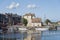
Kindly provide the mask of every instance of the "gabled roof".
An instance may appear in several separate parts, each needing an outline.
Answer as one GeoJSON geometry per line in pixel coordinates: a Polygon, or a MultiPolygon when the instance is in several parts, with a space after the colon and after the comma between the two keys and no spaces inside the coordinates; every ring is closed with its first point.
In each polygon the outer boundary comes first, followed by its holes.
{"type": "Polygon", "coordinates": [[[56,22],[59,23],[60,23],[60,21],[56,22]]]}
{"type": "Polygon", "coordinates": [[[35,16],[35,14],[29,13],[28,13],[23,16],[35,16]]]}
{"type": "Polygon", "coordinates": [[[41,22],[41,18],[32,18],[32,23],[40,23],[41,22]]]}

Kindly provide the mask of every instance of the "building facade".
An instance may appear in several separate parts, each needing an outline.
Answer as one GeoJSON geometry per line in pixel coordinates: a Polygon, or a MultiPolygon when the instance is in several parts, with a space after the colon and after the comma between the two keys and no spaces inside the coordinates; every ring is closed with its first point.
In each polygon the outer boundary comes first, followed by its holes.
{"type": "Polygon", "coordinates": [[[21,16],[20,16],[16,14],[8,13],[4,14],[8,17],[8,24],[11,25],[15,25],[19,23],[21,23],[21,16]]]}
{"type": "Polygon", "coordinates": [[[4,31],[8,29],[7,26],[17,25],[17,24],[21,23],[21,16],[15,14],[7,13],[5,14],[0,14],[0,29],[2,29],[4,31]]]}
{"type": "Polygon", "coordinates": [[[30,27],[37,26],[35,27],[41,26],[39,27],[43,26],[41,24],[42,21],[41,18],[36,18],[35,14],[28,13],[23,16],[26,20],[27,18],[28,23],[27,26],[32,26],[30,27]]]}

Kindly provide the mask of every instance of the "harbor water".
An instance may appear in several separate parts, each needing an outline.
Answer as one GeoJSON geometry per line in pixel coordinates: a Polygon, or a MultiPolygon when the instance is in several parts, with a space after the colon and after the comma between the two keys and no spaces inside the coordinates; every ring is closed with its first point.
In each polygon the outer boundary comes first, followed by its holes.
{"type": "MultiPolygon", "coordinates": [[[[58,31],[42,31],[40,37],[39,34],[35,34],[36,38],[35,36],[36,39],[34,40],[60,40],[60,30],[56,30],[58,31]]],[[[2,34],[0,34],[0,40],[4,40],[2,39],[7,40],[22,40],[27,37],[28,34],[25,32],[26,33],[17,32],[19,33],[14,33],[6,34],[8,33],[2,34]]]]}
{"type": "Polygon", "coordinates": [[[60,40],[60,30],[56,30],[58,31],[43,31],[41,35],[41,40],[60,40]]]}

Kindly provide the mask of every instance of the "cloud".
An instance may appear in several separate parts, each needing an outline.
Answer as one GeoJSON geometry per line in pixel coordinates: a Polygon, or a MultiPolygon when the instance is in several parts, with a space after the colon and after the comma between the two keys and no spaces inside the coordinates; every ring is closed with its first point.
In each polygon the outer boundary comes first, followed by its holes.
{"type": "Polygon", "coordinates": [[[9,6],[5,7],[9,9],[18,8],[19,7],[19,3],[12,2],[9,6]]]}
{"type": "Polygon", "coordinates": [[[19,7],[19,3],[18,2],[15,6],[16,8],[19,7]]]}
{"type": "Polygon", "coordinates": [[[36,5],[34,4],[31,4],[27,5],[27,8],[36,8],[36,5]]]}

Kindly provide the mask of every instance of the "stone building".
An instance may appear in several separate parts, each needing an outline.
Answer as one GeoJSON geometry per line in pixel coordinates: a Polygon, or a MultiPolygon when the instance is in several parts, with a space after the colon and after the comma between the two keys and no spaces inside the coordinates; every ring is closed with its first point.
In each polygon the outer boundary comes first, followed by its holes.
{"type": "Polygon", "coordinates": [[[8,13],[4,14],[8,17],[8,24],[11,25],[15,25],[19,23],[21,23],[21,16],[20,16],[16,14],[8,13]]]}
{"type": "Polygon", "coordinates": [[[56,22],[60,25],[60,21],[56,22]]]}
{"type": "Polygon", "coordinates": [[[9,26],[16,25],[21,23],[21,16],[20,16],[16,14],[8,13],[4,13],[6,14],[0,14],[0,29],[2,29],[4,31],[8,29],[7,26],[9,26]]]}
{"type": "Polygon", "coordinates": [[[27,26],[32,26],[30,27],[37,26],[35,27],[42,26],[41,23],[42,22],[41,18],[36,18],[35,14],[29,13],[28,13],[23,16],[26,20],[27,18],[28,23],[27,26]]]}

